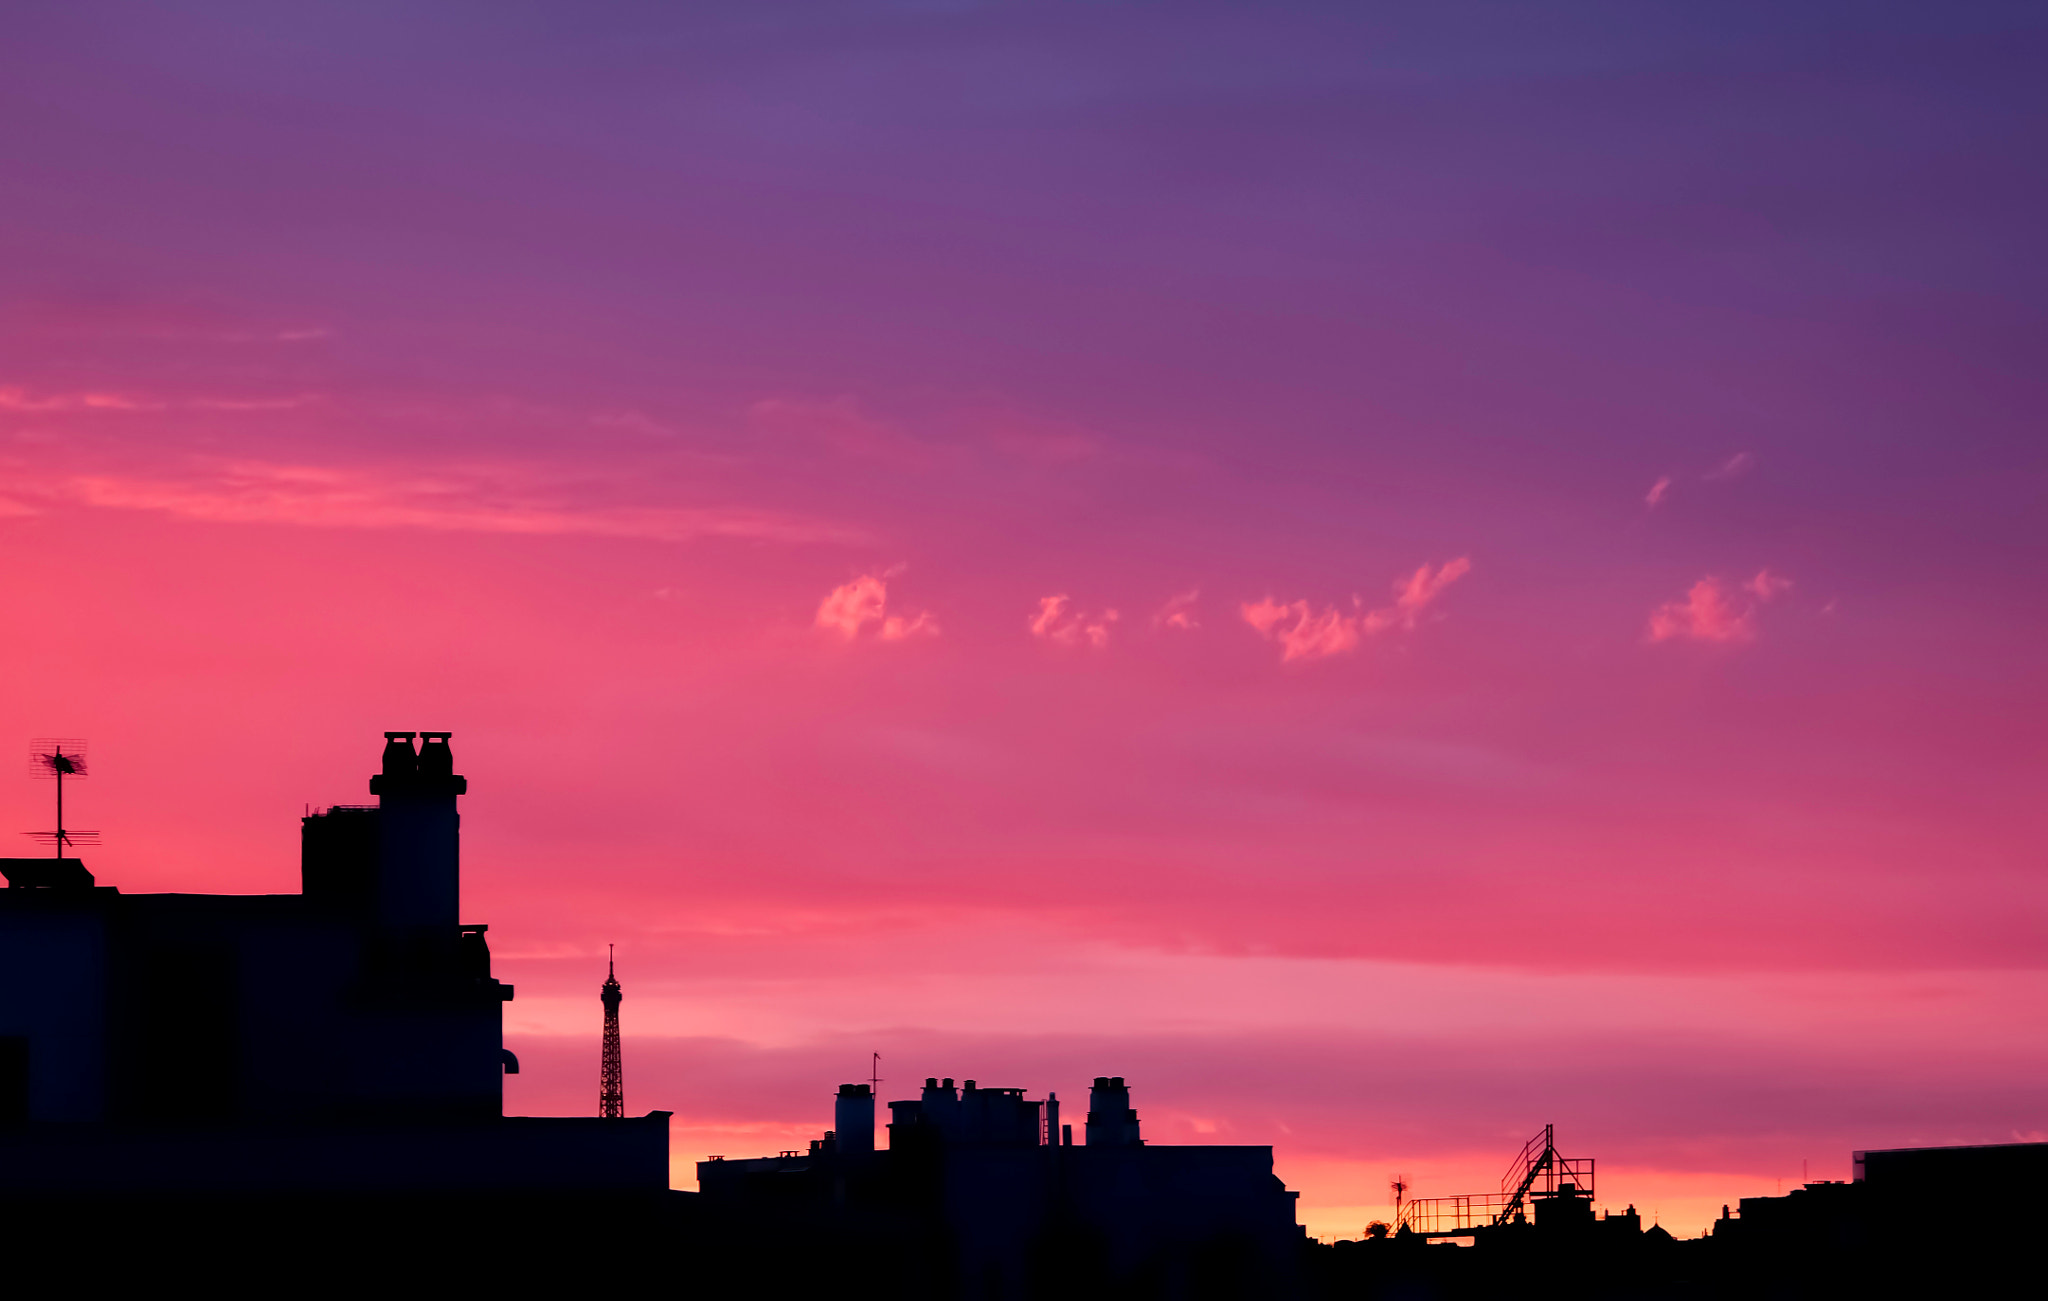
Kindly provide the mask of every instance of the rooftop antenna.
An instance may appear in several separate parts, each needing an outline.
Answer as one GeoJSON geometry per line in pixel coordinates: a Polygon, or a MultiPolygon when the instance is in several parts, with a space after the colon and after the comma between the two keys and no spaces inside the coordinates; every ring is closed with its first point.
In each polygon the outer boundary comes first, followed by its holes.
{"type": "Polygon", "coordinates": [[[871,1053],[871,1091],[875,1097],[879,1097],[879,1084],[882,1080],[878,1073],[879,1053],[871,1053]]]}
{"type": "Polygon", "coordinates": [[[82,779],[87,775],[86,740],[79,738],[37,738],[30,741],[29,766],[31,777],[56,781],[56,830],[23,833],[54,845],[56,860],[64,861],[66,847],[98,844],[98,831],[66,830],[63,817],[63,785],[65,778],[82,779]]]}
{"type": "Polygon", "coordinates": [[[1400,1225],[1405,1195],[1411,1186],[1409,1176],[1402,1174],[1396,1174],[1391,1181],[1390,1187],[1393,1195],[1396,1212],[1395,1224],[1400,1225]]]}

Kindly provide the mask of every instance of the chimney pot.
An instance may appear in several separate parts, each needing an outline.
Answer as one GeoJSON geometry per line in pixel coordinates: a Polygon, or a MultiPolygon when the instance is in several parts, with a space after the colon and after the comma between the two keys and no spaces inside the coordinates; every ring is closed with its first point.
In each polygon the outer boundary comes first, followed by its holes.
{"type": "Polygon", "coordinates": [[[399,777],[409,775],[417,770],[417,756],[411,743],[417,734],[413,732],[396,732],[388,731],[384,733],[386,743],[382,757],[382,770],[385,775],[399,777]]]}

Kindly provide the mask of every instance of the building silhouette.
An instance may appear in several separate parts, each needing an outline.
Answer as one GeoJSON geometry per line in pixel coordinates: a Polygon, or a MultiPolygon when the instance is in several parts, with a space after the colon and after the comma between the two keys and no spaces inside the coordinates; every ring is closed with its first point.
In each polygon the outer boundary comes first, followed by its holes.
{"type": "Polygon", "coordinates": [[[916,1098],[888,1102],[884,1145],[870,1084],[839,1085],[830,1128],[803,1151],[698,1164],[699,1194],[669,1190],[666,1112],[624,1115],[617,970],[607,965],[599,1117],[505,1117],[503,1077],[520,1069],[501,1036],[512,987],[493,976],[486,926],[461,920],[459,798],[465,793],[445,732],[390,732],[369,789],[376,802],[309,811],[301,825],[301,892],[285,895],[130,894],[96,881],[77,858],[0,859],[0,1195],[0,1276],[19,1290],[196,1283],[265,1291],[440,1287],[515,1291],[588,1284],[595,1260],[621,1278],[675,1277],[698,1289],[766,1297],[1022,1298],[1346,1298],[1979,1295],[2040,1268],[2048,1197],[2048,1143],[1872,1150],[1855,1154],[1855,1177],[1731,1204],[1705,1237],[1680,1241],[1629,1209],[1595,1213],[1593,1160],[1561,1155],[1548,1125],[1511,1164],[1499,1192],[1405,1201],[1397,1223],[1330,1247],[1305,1240],[1268,1146],[1149,1144],[1123,1077],[1096,1077],[1077,1136],[1056,1095],[931,1077],[916,1098]]]}
{"type": "Polygon", "coordinates": [[[370,789],[375,805],[327,807],[302,819],[302,891],[287,895],[127,894],[80,871],[51,883],[45,860],[0,860],[11,887],[0,892],[0,1125],[0,1196],[117,1196],[168,1193],[661,1191],[668,1187],[666,1112],[602,1125],[596,1119],[503,1117],[503,1078],[519,1064],[502,1043],[502,1015],[515,990],[493,976],[486,926],[461,920],[459,799],[468,785],[455,771],[447,732],[389,732],[370,789]]]}
{"type": "Polygon", "coordinates": [[[1073,1143],[1073,1126],[1060,1121],[1058,1097],[1028,1100],[1023,1089],[928,1078],[918,1099],[890,1101],[887,1148],[875,1149],[875,1099],[868,1083],[841,1085],[833,1101],[834,1127],[803,1151],[749,1159],[711,1158],[696,1167],[705,1201],[761,1217],[802,1220],[840,1234],[856,1223],[916,1244],[930,1263],[928,1283],[939,1294],[992,1299],[1080,1295],[1102,1285],[1153,1298],[1292,1296],[1304,1237],[1296,1222],[1294,1194],[1275,1176],[1270,1146],[1148,1145],[1123,1077],[1097,1077],[1091,1089],[1083,1143],[1073,1143]]]}
{"type": "Polygon", "coordinates": [[[1701,1238],[1679,1239],[1655,1224],[1645,1229],[1635,1208],[1595,1215],[1591,1159],[1558,1157],[1548,1125],[1502,1180],[1503,1192],[1410,1201],[1395,1225],[1379,1224],[1358,1240],[1309,1247],[1303,1263],[1306,1287],[1316,1297],[1458,1301],[1511,1294],[1581,1298],[1696,1297],[1974,1296],[2007,1294],[2011,1278],[2037,1275],[2044,1261],[2042,1222],[2048,1211],[2048,1143],[1858,1151],[1851,1181],[1813,1181],[1782,1195],[1739,1199],[1701,1238]]]}

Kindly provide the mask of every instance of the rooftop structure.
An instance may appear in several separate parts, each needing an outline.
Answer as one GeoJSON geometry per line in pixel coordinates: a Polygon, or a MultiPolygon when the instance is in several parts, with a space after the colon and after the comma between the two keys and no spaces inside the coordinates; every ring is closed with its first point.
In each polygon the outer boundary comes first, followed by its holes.
{"type": "Polygon", "coordinates": [[[1059,1119],[1058,1097],[1028,1098],[1025,1089],[932,1077],[916,1098],[890,1101],[887,1148],[874,1149],[875,1101],[869,1083],[841,1084],[834,1099],[834,1126],[804,1150],[751,1159],[713,1158],[698,1164],[699,1185],[707,1202],[791,1221],[806,1216],[825,1231],[847,1223],[917,1228],[962,1293],[996,1298],[1062,1294],[1060,1282],[1141,1281],[1147,1295],[1288,1296],[1303,1237],[1295,1218],[1295,1196],[1275,1177],[1270,1146],[1148,1145],[1122,1076],[1094,1079],[1083,1145],[1059,1119]]]}
{"type": "Polygon", "coordinates": [[[591,1120],[503,1118],[503,1076],[520,1068],[502,1041],[502,1010],[515,991],[492,974],[487,925],[460,920],[460,795],[448,732],[388,732],[370,789],[375,805],[335,805],[302,818],[301,892],[281,895],[126,894],[84,872],[48,873],[49,859],[0,861],[11,887],[0,892],[0,1123],[0,1192],[390,1188],[667,1188],[666,1112],[608,1127],[591,1120]]]}
{"type": "Polygon", "coordinates": [[[1554,1144],[1554,1126],[1547,1124],[1523,1148],[1503,1175],[1498,1193],[1467,1194],[1407,1201],[1398,1208],[1397,1228],[1424,1237],[1466,1237],[1482,1231],[1529,1223],[1532,1216],[1540,1225],[1592,1220],[1596,1162],[1591,1158],[1563,1157],[1554,1144]]]}

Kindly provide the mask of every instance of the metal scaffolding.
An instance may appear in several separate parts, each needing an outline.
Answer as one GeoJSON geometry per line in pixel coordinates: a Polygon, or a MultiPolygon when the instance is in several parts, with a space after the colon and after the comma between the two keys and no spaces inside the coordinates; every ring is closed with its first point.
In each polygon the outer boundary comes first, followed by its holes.
{"type": "Polygon", "coordinates": [[[1529,1140],[1503,1177],[1499,1193],[1410,1200],[1399,1212],[1399,1225],[1423,1236],[1457,1236],[1478,1228],[1497,1227],[1525,1220],[1533,1200],[1559,1196],[1562,1188],[1585,1198],[1593,1195],[1595,1162],[1590,1158],[1566,1158],[1554,1146],[1554,1126],[1550,1125],[1529,1140]]]}

